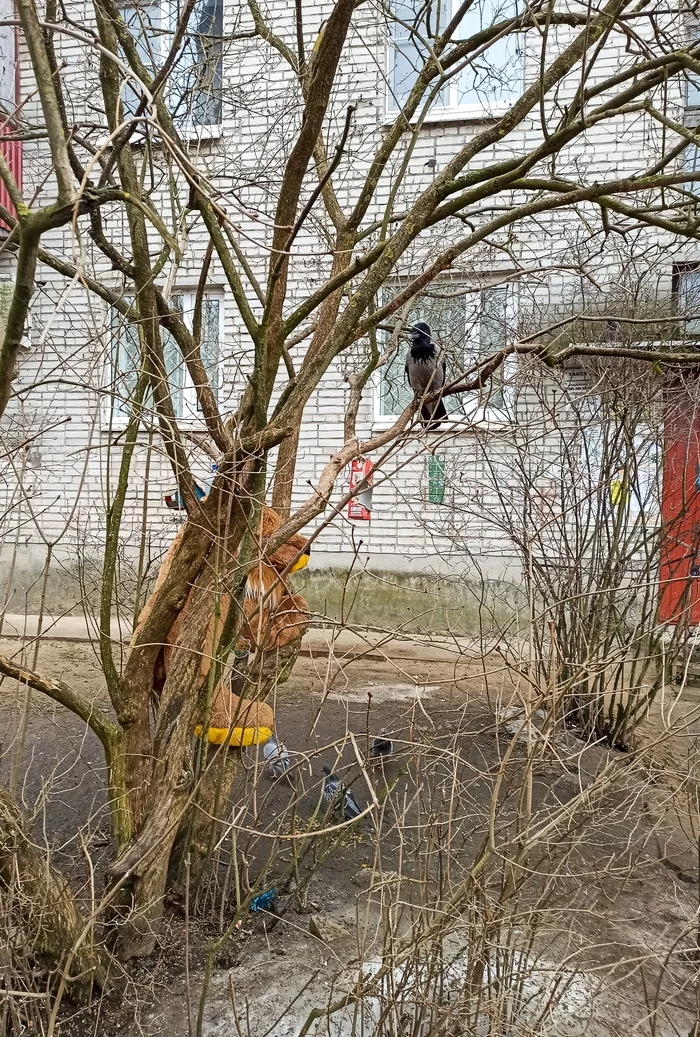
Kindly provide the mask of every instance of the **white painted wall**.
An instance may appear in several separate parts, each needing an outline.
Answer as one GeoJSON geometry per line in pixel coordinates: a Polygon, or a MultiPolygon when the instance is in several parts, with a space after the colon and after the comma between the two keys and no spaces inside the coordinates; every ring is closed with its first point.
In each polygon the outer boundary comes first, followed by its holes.
{"type": "MultiPolygon", "coordinates": [[[[3,424],[3,452],[44,430],[25,450],[3,460],[4,485],[0,491],[5,556],[18,542],[26,559],[41,559],[49,542],[70,561],[79,549],[98,554],[103,541],[104,517],[121,452],[117,443],[120,420],[112,421],[103,391],[109,379],[110,316],[96,298],[42,265],[32,313],[31,350],[23,356],[15,396],[3,424]],[[21,476],[29,499],[18,505],[16,479],[21,476]]],[[[397,452],[386,469],[387,478],[374,491],[372,522],[352,524],[342,514],[321,533],[312,564],[341,564],[356,554],[377,568],[455,572],[473,569],[470,553],[490,576],[514,571],[515,550],[490,522],[485,459],[506,460],[510,448],[507,422],[482,422],[439,447],[452,475],[444,505],[428,503],[425,443],[411,442],[397,452]],[[468,501],[468,529],[459,519],[468,501]],[[478,518],[480,494],[484,497],[482,518],[478,518]]],[[[224,84],[224,113],[220,139],[192,144],[192,158],[206,171],[240,228],[240,239],[257,274],[265,275],[270,220],[253,220],[237,209],[232,193],[269,216],[284,149],[300,116],[295,89],[280,57],[254,40],[246,40],[226,48],[224,84]]],[[[338,138],[348,103],[357,105],[347,157],[341,165],[338,193],[342,206],[351,206],[385,126],[385,29],[375,4],[364,4],[352,29],[329,119],[331,145],[338,138]]],[[[518,225],[511,248],[523,266],[550,271],[522,282],[521,305],[558,303],[581,290],[565,268],[590,249],[585,221],[564,210],[518,225]]],[[[646,114],[637,112],[594,127],[559,158],[559,174],[607,177],[633,174],[660,149],[660,133],[646,114]]],[[[162,498],[174,483],[156,436],[151,445],[145,432],[139,436],[124,520],[124,551],[137,553],[146,492],[149,550],[156,554],[170,539],[176,525],[162,498]],[[149,484],[144,482],[149,453],[149,484]]],[[[342,358],[328,372],[306,409],[297,469],[295,504],[305,500],[328,457],[340,446],[347,389],[344,374],[348,361],[342,358]]],[[[697,245],[668,241],[652,228],[629,243],[612,234],[594,263],[599,284],[613,287],[628,248],[639,256],[638,280],[646,295],[669,292],[673,261],[696,258],[697,245]]],[[[453,114],[428,122],[412,155],[402,196],[407,204],[427,182],[429,159],[438,170],[484,123],[453,114]]],[[[222,378],[226,411],[234,409],[251,362],[247,338],[217,260],[213,262],[209,282],[224,298],[222,378]]],[[[98,60],[72,40],[58,40],[59,57],[68,61],[72,118],[99,122],[105,118],[91,102],[90,85],[98,60]]],[[[291,278],[290,307],[325,279],[330,260],[308,229],[297,240],[291,278]]],[[[543,137],[539,110],[510,136],[475,160],[474,167],[532,146],[543,137]]],[[[207,241],[194,220],[190,220],[184,258],[174,282],[180,291],[195,287],[207,241]]],[[[462,282],[478,274],[498,274],[511,265],[500,250],[484,246],[466,256],[453,276],[462,282]]],[[[86,272],[116,286],[120,282],[87,237],[87,222],[81,218],[80,258],[86,272]]],[[[25,191],[43,180],[49,164],[41,141],[25,145],[25,191]]],[[[382,424],[375,392],[367,390],[360,412],[358,434],[365,438],[382,424]]],[[[606,76],[630,58],[615,37],[596,61],[596,76],[606,76]]],[[[272,0],[276,31],[293,44],[292,4],[272,0]]],[[[326,3],[303,3],[308,40],[329,11],[326,3]]],[[[377,194],[374,216],[380,215],[401,157],[401,148],[377,194]]],[[[431,249],[428,243],[405,257],[402,274],[419,271],[431,249]]],[[[537,75],[539,52],[533,35],[525,62],[526,81],[537,75]]],[[[106,225],[114,241],[123,239],[122,209],[106,225]]],[[[571,40],[572,29],[552,33],[550,54],[571,40]]],[[[44,246],[64,253],[67,239],[57,231],[44,246]]],[[[205,479],[210,461],[193,448],[196,469],[205,479]]],[[[440,229],[439,239],[465,232],[457,220],[440,229]]],[[[0,256],[0,276],[12,277],[13,256],[0,256]]],[[[557,92],[560,106],[577,84],[572,77],[557,92]]],[[[165,200],[167,183],[155,181],[152,196],[165,200]]],[[[233,28],[234,8],[226,9],[225,32],[233,28]]],[[[31,90],[25,59],[22,94],[31,90]]],[[[37,115],[34,99],[26,108],[29,118],[37,115]]],[[[546,458],[546,435],[538,447],[546,458]]],[[[549,103],[544,118],[555,118],[549,103]]]]}

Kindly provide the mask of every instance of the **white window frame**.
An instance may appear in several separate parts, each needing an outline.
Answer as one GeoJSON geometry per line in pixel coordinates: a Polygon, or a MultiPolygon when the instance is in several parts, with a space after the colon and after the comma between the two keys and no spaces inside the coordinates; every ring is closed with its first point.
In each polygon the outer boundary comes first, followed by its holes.
{"type": "MultiPolygon", "coordinates": [[[[517,356],[512,354],[506,358],[501,370],[506,383],[501,390],[504,401],[503,407],[490,401],[488,383],[482,391],[461,394],[461,410],[449,412],[438,431],[445,432],[451,427],[456,430],[462,428],[468,432],[473,425],[507,425],[512,423],[515,400],[512,379],[517,367],[517,356]]],[[[497,290],[506,290],[506,321],[508,326],[512,325],[516,317],[518,305],[517,282],[498,278],[475,285],[467,278],[454,278],[436,281],[430,287],[434,292],[442,288],[447,292],[474,286],[474,294],[497,290]]],[[[373,427],[380,429],[390,427],[397,419],[401,411],[394,414],[382,414],[382,390],[385,367],[374,372],[372,390],[373,427]]],[[[479,338],[482,309],[480,314],[471,318],[465,312],[465,344],[479,338]]],[[[407,324],[421,319],[420,295],[415,301],[407,318],[407,324]]],[[[465,371],[484,354],[474,351],[465,350],[464,365],[465,371]]],[[[439,343],[439,328],[432,327],[435,338],[439,343]]],[[[465,294],[465,311],[468,305],[470,294],[465,294]]],[[[399,346],[399,351],[403,356],[403,347],[399,346]]]]}
{"type": "MultiPolygon", "coordinates": [[[[686,76],[684,98],[685,109],[697,120],[700,115],[700,75],[687,71],[686,76]]],[[[700,21],[696,18],[687,18],[685,24],[686,45],[696,44],[700,35],[700,21]]]]}
{"type": "MultiPolygon", "coordinates": [[[[148,41],[155,62],[159,68],[168,55],[177,23],[179,0],[145,0],[120,3],[120,13],[128,25],[126,12],[139,10],[157,12],[159,16],[158,21],[159,33],[150,35],[148,41]]],[[[223,101],[221,96],[218,100],[218,119],[213,122],[194,122],[189,112],[185,117],[175,116],[175,124],[184,138],[213,139],[220,137],[223,115],[223,101]]],[[[173,92],[178,93],[171,77],[166,92],[166,100],[173,92]]],[[[217,0],[221,8],[222,27],[225,14],[225,0],[217,0]]],[[[221,65],[221,80],[223,80],[223,46],[218,59],[221,65]]],[[[131,85],[132,89],[137,90],[132,80],[131,85]]],[[[142,131],[138,136],[143,137],[142,131]]]]}
{"type": "MultiPolygon", "coordinates": [[[[700,312],[700,263],[689,262],[685,264],[680,264],[675,267],[673,272],[674,290],[676,297],[678,313],[682,314],[684,310],[688,292],[683,285],[683,278],[692,276],[698,282],[696,291],[699,299],[698,310],[700,312]]],[[[682,322],[682,337],[700,338],[700,316],[694,320],[686,320],[682,322]]],[[[698,189],[700,192],[700,181],[698,181],[698,189]]]]}
{"type": "MultiPolygon", "coordinates": [[[[203,418],[198,402],[197,393],[184,360],[182,359],[183,384],[182,388],[183,412],[178,420],[201,423],[203,418]]],[[[221,393],[222,359],[221,355],[224,327],[224,297],[222,292],[211,289],[204,292],[203,300],[214,299],[219,302],[218,337],[218,355],[216,364],[217,382],[217,391],[214,395],[218,398],[221,393]]],[[[172,297],[180,297],[183,303],[182,314],[185,325],[191,332],[196,294],[196,290],[184,289],[178,289],[172,293],[172,297]]]]}
{"type": "MultiPolygon", "coordinates": [[[[681,171],[685,172],[696,173],[700,172],[700,145],[690,144],[683,151],[680,156],[681,162],[681,171]]],[[[700,179],[678,184],[677,188],[690,192],[696,196],[700,196],[700,179]]],[[[688,198],[681,198],[680,204],[693,204],[692,200],[688,198]]]]}
{"type": "MultiPolygon", "coordinates": [[[[637,476],[635,484],[628,488],[629,497],[624,503],[628,527],[632,526],[643,514],[646,521],[654,524],[660,520],[661,489],[660,482],[662,452],[659,439],[655,437],[653,427],[640,424],[634,434],[632,448],[637,464],[637,476]]],[[[609,494],[612,504],[617,503],[613,496],[617,473],[603,485],[603,471],[604,433],[600,424],[595,424],[583,430],[580,453],[581,472],[588,477],[590,485],[590,503],[594,503],[596,493],[601,490],[609,494]]],[[[614,510],[610,511],[610,519],[614,522],[614,510]]]]}
{"type": "MultiPolygon", "coordinates": [[[[489,103],[487,99],[465,103],[459,101],[460,85],[460,76],[454,76],[449,79],[447,87],[448,98],[446,104],[440,104],[438,98],[434,100],[424,122],[449,121],[457,117],[461,120],[468,121],[500,116],[506,113],[512,105],[513,100],[520,96],[525,85],[525,33],[518,33],[517,38],[520,42],[521,65],[518,87],[509,98],[489,103]]],[[[385,65],[385,122],[393,122],[401,109],[401,101],[395,97],[392,89],[395,55],[397,47],[396,32],[404,28],[392,19],[389,23],[389,37],[386,48],[385,65]]],[[[444,19],[444,25],[447,25],[461,4],[461,0],[443,0],[447,5],[450,15],[444,19]]],[[[468,37],[457,29],[452,38],[452,43],[468,37]]],[[[427,96],[426,91],[416,113],[418,115],[427,96]]],[[[488,49],[482,56],[484,61],[488,61],[488,49]]],[[[474,13],[478,8],[479,0],[475,0],[474,13]]],[[[478,30],[467,28],[469,35],[478,30]]],[[[464,16],[468,19],[471,12],[464,16]]],[[[493,0],[497,5],[500,0],[493,0]]]]}
{"type": "MultiPolygon", "coordinates": [[[[205,422],[198,403],[197,393],[184,360],[181,356],[179,360],[182,370],[182,412],[175,414],[176,420],[185,427],[200,426],[205,422]]],[[[218,322],[219,334],[218,342],[219,346],[216,366],[217,378],[217,400],[221,400],[223,373],[222,348],[223,344],[225,313],[225,294],[221,289],[212,288],[204,293],[204,299],[217,299],[219,304],[219,318],[218,322]]],[[[196,293],[196,289],[178,288],[171,293],[170,301],[177,297],[183,298],[182,315],[187,328],[191,331],[196,293]]],[[[112,425],[127,424],[130,409],[128,403],[123,404],[113,395],[108,398],[108,409],[111,413],[112,425]]],[[[106,368],[106,386],[111,386],[114,380],[119,377],[119,371],[115,370],[114,359],[114,324],[110,322],[109,329],[109,347],[106,368]]],[[[166,334],[161,326],[161,336],[166,334]]],[[[125,296],[125,301],[130,302],[129,298],[125,296]]],[[[171,386],[171,397],[174,390],[171,386]]]]}

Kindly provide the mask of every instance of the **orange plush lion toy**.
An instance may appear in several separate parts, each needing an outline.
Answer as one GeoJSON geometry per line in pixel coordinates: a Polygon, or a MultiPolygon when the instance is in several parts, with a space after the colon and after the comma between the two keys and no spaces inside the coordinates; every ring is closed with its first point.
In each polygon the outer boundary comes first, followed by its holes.
{"type": "MultiPolygon", "coordinates": [[[[264,546],[281,524],[280,516],[271,508],[264,505],[258,534],[259,558],[255,568],[248,574],[243,610],[246,617],[238,643],[253,651],[278,651],[301,639],[308,628],[310,619],[307,603],[303,597],[292,593],[283,574],[289,565],[289,573],[305,568],[310,556],[309,542],[299,534],[293,536],[268,556],[264,546]]],[[[273,732],[273,711],[263,702],[246,700],[232,694],[224,682],[220,682],[214,692],[208,738],[211,743],[221,744],[228,739],[230,745],[248,745],[265,742],[273,732]]],[[[192,602],[192,589],[167,636],[156,665],[154,691],[159,694],[165,682],[182,627],[192,602]]],[[[218,594],[218,616],[213,611],[203,648],[200,670],[201,681],[206,679],[210,669],[215,637],[227,617],[231,602],[231,595],[223,592],[218,594]]],[[[162,563],[153,592],[140,614],[134,638],[151,610],[155,594],[166,577],[183,533],[180,529],[162,563]]],[[[195,733],[201,737],[201,729],[197,728],[195,733]]]]}

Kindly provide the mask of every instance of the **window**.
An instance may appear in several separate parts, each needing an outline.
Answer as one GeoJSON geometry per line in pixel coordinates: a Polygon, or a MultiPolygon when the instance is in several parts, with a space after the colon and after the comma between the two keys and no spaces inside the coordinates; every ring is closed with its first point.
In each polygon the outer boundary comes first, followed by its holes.
{"type": "Polygon", "coordinates": [[[696,264],[678,265],[674,270],[672,290],[676,300],[678,312],[684,315],[692,315],[695,319],[687,320],[682,323],[679,329],[681,336],[700,336],[700,265],[696,264]]]}
{"type": "Polygon", "coordinates": [[[5,111],[13,112],[19,99],[17,95],[17,28],[10,23],[14,16],[14,3],[5,0],[0,7],[0,13],[6,24],[0,31],[0,100],[5,111]]]}
{"type": "MultiPolygon", "coordinates": [[[[175,64],[168,79],[165,98],[175,124],[181,129],[219,124],[221,116],[223,0],[198,0],[190,17],[175,64]]],[[[139,55],[147,69],[154,74],[161,68],[170,52],[180,16],[179,0],[159,0],[154,3],[145,2],[121,6],[122,15],[136,42],[139,55]]],[[[122,97],[125,111],[133,116],[138,108],[141,95],[133,82],[126,82],[122,97]]]]}
{"type": "MultiPolygon", "coordinates": [[[[700,174],[700,148],[693,144],[686,148],[682,154],[682,170],[687,173],[694,174],[700,174]]],[[[696,180],[690,180],[680,185],[684,191],[692,193],[696,195],[700,195],[700,179],[696,180]]],[[[683,198],[682,204],[693,203],[693,199],[683,198]]]]}
{"type": "MultiPolygon", "coordinates": [[[[523,77],[523,37],[512,33],[496,41],[484,52],[474,57],[470,64],[448,80],[433,101],[433,110],[481,114],[502,106],[521,93],[523,77]]],[[[389,82],[387,106],[389,111],[397,111],[405,103],[430,52],[430,43],[445,29],[460,5],[460,0],[393,0],[392,40],[389,51],[389,82]]],[[[519,0],[475,0],[452,37],[452,42],[463,41],[491,25],[517,15],[519,0]]]]}
{"type": "Polygon", "coordinates": [[[620,435],[617,422],[610,423],[599,413],[591,417],[593,424],[584,429],[581,439],[581,472],[584,482],[589,488],[589,507],[596,508],[602,494],[606,503],[606,512],[612,520],[621,506],[626,521],[631,524],[639,520],[645,522],[657,520],[659,512],[661,457],[658,430],[641,421],[632,430],[632,442],[628,448],[628,437],[620,435]]]}
{"type": "MultiPolygon", "coordinates": [[[[433,338],[445,352],[448,383],[452,381],[479,360],[494,354],[511,339],[514,322],[514,290],[512,285],[497,285],[474,291],[474,285],[443,282],[434,284],[432,289],[415,300],[407,321],[425,320],[431,328],[433,338]]],[[[380,370],[379,415],[389,419],[398,416],[414,397],[405,379],[404,369],[408,342],[403,338],[401,345],[390,363],[380,370]]],[[[504,413],[508,406],[508,392],[505,383],[513,365],[508,361],[496,374],[480,395],[468,393],[446,397],[445,404],[447,412],[458,419],[472,414],[480,407],[486,407],[495,414],[504,413]]],[[[388,301],[400,286],[385,290],[384,302],[388,301]]]]}
{"type": "MultiPolygon", "coordinates": [[[[128,415],[140,367],[140,351],[137,329],[126,321],[117,311],[112,311],[112,364],[114,403],[115,410],[128,415]]],[[[174,412],[177,418],[196,419],[202,415],[195,386],[191,379],[176,341],[167,331],[161,331],[165,364],[174,412]]],[[[219,399],[221,330],[223,314],[223,297],[215,295],[205,295],[202,306],[201,356],[208,380],[216,399],[219,399]]],[[[196,294],[183,292],[171,297],[171,306],[180,310],[186,325],[191,329],[196,294]]]]}
{"type": "MultiPolygon", "coordinates": [[[[700,78],[692,73],[688,73],[686,83],[684,124],[697,133],[700,120],[700,78]]],[[[681,159],[681,170],[691,173],[700,173],[700,151],[696,145],[691,144],[683,151],[681,159]]],[[[700,27],[700,23],[694,20],[686,21],[687,44],[697,43],[700,27]]],[[[683,190],[700,196],[700,181],[691,181],[677,185],[683,190]]],[[[693,204],[693,200],[688,198],[681,198],[680,204],[693,204]]]]}
{"type": "MultiPolygon", "coordinates": [[[[687,109],[691,109],[700,108],[700,76],[688,71],[687,77],[685,105],[687,109]]],[[[692,45],[697,43],[700,36],[700,22],[693,18],[686,21],[687,44],[692,45]]]]}

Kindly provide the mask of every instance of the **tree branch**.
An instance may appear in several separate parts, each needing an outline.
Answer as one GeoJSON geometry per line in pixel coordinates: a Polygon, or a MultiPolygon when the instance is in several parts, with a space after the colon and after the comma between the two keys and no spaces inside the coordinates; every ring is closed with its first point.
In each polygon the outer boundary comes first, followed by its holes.
{"type": "Polygon", "coordinates": [[[30,669],[18,665],[4,654],[0,654],[0,672],[47,696],[71,711],[87,724],[100,740],[106,750],[111,751],[118,740],[120,735],[119,729],[96,704],[85,697],[61,680],[55,680],[30,669]]]}
{"type": "Polygon", "coordinates": [[[73,178],[69,159],[60,107],[56,93],[50,62],[46,50],[39,21],[33,0],[17,0],[17,8],[39,93],[46,129],[48,133],[54,173],[56,177],[59,201],[65,204],[71,202],[74,196],[73,178]]]}

